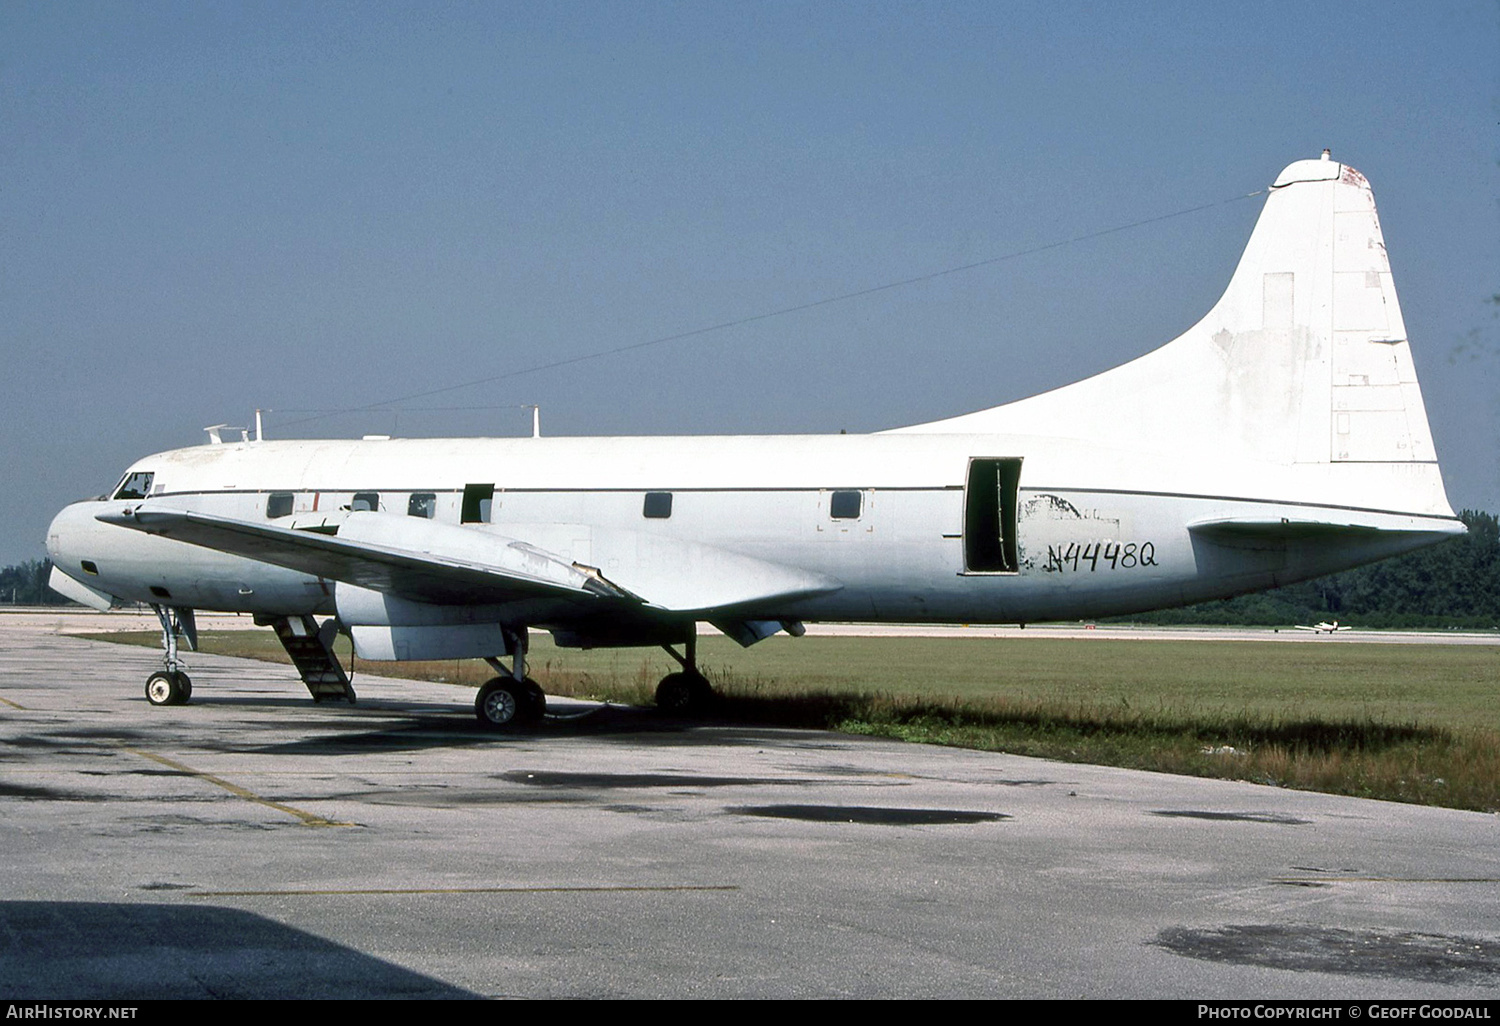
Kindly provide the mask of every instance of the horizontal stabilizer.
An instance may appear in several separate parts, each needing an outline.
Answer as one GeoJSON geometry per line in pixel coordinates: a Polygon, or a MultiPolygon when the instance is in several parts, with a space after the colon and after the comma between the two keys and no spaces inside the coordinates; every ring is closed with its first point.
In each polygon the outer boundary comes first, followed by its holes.
{"type": "Polygon", "coordinates": [[[1404,534],[1438,540],[1446,536],[1463,534],[1463,525],[1456,521],[1449,523],[1424,517],[1404,529],[1387,523],[1377,524],[1346,523],[1282,518],[1272,519],[1237,517],[1198,520],[1187,525],[1189,531],[1199,536],[1226,540],[1305,541],[1353,541],[1404,534]]]}
{"type": "Polygon", "coordinates": [[[1379,528],[1355,525],[1281,519],[1226,518],[1200,521],[1188,525],[1188,530],[1202,536],[1228,539],[1297,540],[1343,537],[1361,534],[1379,534],[1379,528]]]}
{"type": "Polygon", "coordinates": [[[1385,514],[1351,513],[1348,520],[1327,520],[1237,517],[1232,516],[1200,520],[1187,525],[1199,572],[1220,578],[1257,577],[1278,585],[1395,556],[1463,534],[1466,528],[1458,520],[1385,514]]]}

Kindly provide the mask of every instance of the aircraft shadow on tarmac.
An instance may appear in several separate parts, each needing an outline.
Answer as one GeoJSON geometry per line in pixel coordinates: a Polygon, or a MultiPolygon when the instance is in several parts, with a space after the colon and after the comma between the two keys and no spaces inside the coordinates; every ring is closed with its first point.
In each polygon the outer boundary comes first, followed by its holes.
{"type": "Polygon", "coordinates": [[[11,999],[50,999],[343,998],[473,998],[481,996],[247,911],[212,906],[94,902],[0,901],[0,937],[7,937],[0,960],[0,990],[11,999]]]}
{"type": "MultiPolygon", "coordinates": [[[[611,704],[591,706],[568,702],[562,714],[550,714],[540,723],[498,731],[482,727],[464,706],[386,698],[364,699],[353,709],[342,704],[312,705],[306,699],[263,696],[208,696],[192,705],[205,708],[301,709],[307,735],[292,741],[258,746],[252,733],[236,730],[214,745],[224,751],[332,755],[387,751],[418,751],[442,748],[503,746],[574,737],[676,747],[706,745],[751,745],[787,739],[787,730],[825,731],[829,725],[859,714],[860,696],[814,693],[803,695],[735,696],[719,700],[711,709],[690,718],[664,714],[654,708],[611,704]]],[[[1243,738],[1247,743],[1284,744],[1316,750],[1335,750],[1354,742],[1371,751],[1402,743],[1440,740],[1441,731],[1410,725],[1311,720],[1246,726],[1243,738]]],[[[1030,721],[1024,714],[978,717],[991,726],[1030,721]]],[[[830,748],[840,744],[830,737],[830,748]]]]}
{"type": "Polygon", "coordinates": [[[844,696],[821,695],[734,698],[724,700],[702,713],[688,716],[668,715],[652,707],[606,704],[565,703],[561,712],[549,714],[542,722],[499,731],[483,727],[465,706],[398,699],[361,697],[355,708],[339,702],[316,706],[305,698],[262,695],[208,695],[194,698],[181,714],[192,715],[194,710],[301,712],[306,737],[265,745],[254,743],[254,729],[226,732],[214,749],[272,754],[340,755],[385,751],[417,751],[442,748],[502,746],[577,737],[679,746],[760,744],[773,739],[786,741],[786,730],[823,730],[843,717],[836,714],[849,700],[844,696]]]}

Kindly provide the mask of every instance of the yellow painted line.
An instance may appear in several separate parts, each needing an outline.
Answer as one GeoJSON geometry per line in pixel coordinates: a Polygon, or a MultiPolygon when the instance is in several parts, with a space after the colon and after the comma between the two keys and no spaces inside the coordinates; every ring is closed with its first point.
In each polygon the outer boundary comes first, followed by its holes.
{"type": "Polygon", "coordinates": [[[0,702],[10,706],[18,710],[25,710],[25,707],[8,699],[0,698],[0,702]]]}
{"type": "Polygon", "coordinates": [[[202,772],[160,755],[121,745],[123,750],[222,788],[237,796],[295,817],[304,825],[316,827],[352,827],[358,824],[333,821],[291,806],[264,798],[247,789],[216,776],[202,772]]]}
{"type": "Polygon", "coordinates": [[[253,897],[375,895],[432,895],[582,893],[672,892],[715,892],[738,891],[739,885],[607,885],[589,886],[541,885],[537,886],[449,888],[299,889],[194,892],[188,897],[253,897]]]}

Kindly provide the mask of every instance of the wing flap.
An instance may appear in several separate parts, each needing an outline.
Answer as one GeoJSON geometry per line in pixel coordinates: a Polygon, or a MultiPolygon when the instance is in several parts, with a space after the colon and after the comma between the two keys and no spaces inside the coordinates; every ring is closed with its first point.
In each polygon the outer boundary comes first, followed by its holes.
{"type": "Polygon", "coordinates": [[[702,613],[735,610],[777,612],[789,602],[836,592],[843,587],[842,582],[817,572],[769,561],[714,546],[640,532],[594,530],[593,551],[607,580],[643,598],[653,608],[676,613],[702,613]]]}

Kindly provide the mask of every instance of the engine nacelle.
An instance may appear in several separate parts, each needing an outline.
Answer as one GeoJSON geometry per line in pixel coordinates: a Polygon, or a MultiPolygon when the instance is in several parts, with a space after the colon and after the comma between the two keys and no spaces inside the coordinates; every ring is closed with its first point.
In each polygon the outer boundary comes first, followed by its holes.
{"type": "MultiPolygon", "coordinates": [[[[485,604],[456,604],[424,602],[383,591],[338,581],[334,592],[338,618],[350,630],[359,657],[374,660],[410,660],[489,657],[510,654],[511,626],[534,622],[549,600],[527,599],[485,604]]],[[[580,570],[529,545],[511,540],[483,528],[440,524],[424,519],[372,512],[352,513],[339,529],[339,537],[392,549],[441,557],[456,562],[578,588],[590,578],[580,570]]]]}

